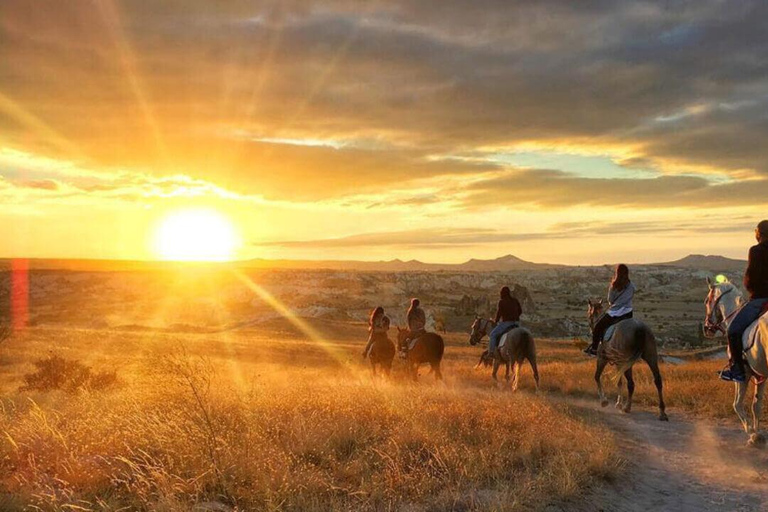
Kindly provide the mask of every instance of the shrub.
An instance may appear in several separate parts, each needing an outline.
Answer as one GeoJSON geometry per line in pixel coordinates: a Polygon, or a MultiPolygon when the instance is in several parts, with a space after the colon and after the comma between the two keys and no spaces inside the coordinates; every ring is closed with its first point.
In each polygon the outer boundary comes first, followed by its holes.
{"type": "Polygon", "coordinates": [[[103,390],[114,386],[117,381],[116,371],[93,372],[91,368],[76,360],[67,359],[57,355],[50,355],[49,357],[35,361],[36,371],[24,375],[24,385],[20,387],[20,391],[46,391],[60,389],[72,393],[81,390],[103,390]]]}

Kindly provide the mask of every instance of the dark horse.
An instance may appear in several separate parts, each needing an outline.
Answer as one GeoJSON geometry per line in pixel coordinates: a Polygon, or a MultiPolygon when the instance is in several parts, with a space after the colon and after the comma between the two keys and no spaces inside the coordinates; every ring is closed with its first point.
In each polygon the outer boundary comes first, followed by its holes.
{"type": "Polygon", "coordinates": [[[389,338],[386,333],[375,333],[372,345],[369,352],[369,358],[373,375],[377,375],[377,365],[384,374],[388,376],[391,370],[392,364],[396,351],[394,343],[389,338]]]}
{"type": "MultiPolygon", "coordinates": [[[[651,370],[658,393],[660,414],[658,420],[669,421],[666,414],[662,390],[662,379],[658,364],[659,357],[655,338],[650,328],[643,323],[635,319],[626,319],[615,324],[615,329],[609,339],[602,341],[598,350],[595,380],[597,384],[600,401],[602,406],[608,405],[608,400],[605,396],[601,382],[601,376],[607,364],[615,364],[617,368],[619,393],[615,407],[622,409],[625,413],[629,413],[631,409],[634,386],[632,367],[639,359],[643,359],[648,365],[651,370]],[[626,405],[621,402],[622,375],[626,378],[628,395],[626,405]]],[[[602,301],[596,302],[589,301],[588,317],[592,330],[602,313],[602,301]]]]}
{"type": "Polygon", "coordinates": [[[418,369],[421,364],[430,364],[431,370],[434,374],[436,380],[442,380],[442,375],[440,367],[441,362],[444,352],[444,342],[442,337],[435,333],[428,332],[421,335],[414,340],[410,341],[408,339],[409,329],[401,329],[398,325],[398,350],[402,356],[406,361],[408,372],[412,379],[416,381],[418,377],[418,369]]]}

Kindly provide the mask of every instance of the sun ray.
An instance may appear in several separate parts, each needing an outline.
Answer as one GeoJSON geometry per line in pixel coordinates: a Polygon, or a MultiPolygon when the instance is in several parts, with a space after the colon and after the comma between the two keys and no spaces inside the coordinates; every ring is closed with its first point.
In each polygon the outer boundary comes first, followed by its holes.
{"type": "Polygon", "coordinates": [[[256,283],[240,270],[233,270],[234,274],[238,278],[263,301],[299,330],[312,341],[322,348],[340,365],[349,367],[348,355],[338,346],[329,342],[315,329],[288,307],[266,289],[256,283]]]}
{"type": "Polygon", "coordinates": [[[117,50],[120,62],[133,94],[156,145],[159,156],[166,164],[170,162],[167,150],[163,141],[160,128],[140,79],[135,55],[125,33],[118,9],[113,0],[104,0],[95,2],[105,24],[113,38],[113,42],[117,50]]]}
{"type": "Polygon", "coordinates": [[[4,112],[10,117],[14,119],[21,124],[38,131],[51,143],[60,150],[79,159],[86,159],[84,154],[73,144],[67,139],[39,118],[25,109],[17,102],[0,92],[0,112],[4,112]]]}

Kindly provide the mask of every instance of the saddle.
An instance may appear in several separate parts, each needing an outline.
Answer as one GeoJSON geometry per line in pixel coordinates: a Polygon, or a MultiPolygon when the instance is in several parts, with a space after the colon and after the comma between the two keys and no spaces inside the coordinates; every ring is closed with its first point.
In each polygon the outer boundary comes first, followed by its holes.
{"type": "Polygon", "coordinates": [[[753,356],[761,360],[765,355],[761,355],[762,349],[755,347],[758,336],[764,336],[768,335],[768,314],[765,313],[768,311],[768,304],[761,310],[761,316],[747,328],[742,336],[742,342],[744,358],[744,362],[750,367],[758,383],[765,381],[768,377],[768,375],[763,375],[757,371],[755,367],[750,362],[753,356]]]}
{"type": "Polygon", "coordinates": [[[616,329],[617,324],[619,323],[611,325],[607,328],[604,335],[602,340],[603,342],[607,342],[613,335],[616,329]]]}
{"type": "Polygon", "coordinates": [[[510,326],[506,329],[503,332],[499,339],[499,343],[497,349],[497,350],[501,350],[502,348],[506,343],[508,336],[509,332],[513,330],[514,329],[519,327],[519,323],[516,322],[510,326]]]}

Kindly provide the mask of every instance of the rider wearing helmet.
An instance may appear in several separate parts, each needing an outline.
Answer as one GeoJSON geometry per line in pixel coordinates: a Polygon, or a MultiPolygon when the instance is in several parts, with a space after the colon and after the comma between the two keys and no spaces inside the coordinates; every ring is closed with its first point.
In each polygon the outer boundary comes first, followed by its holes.
{"type": "Polygon", "coordinates": [[[593,327],[592,338],[592,344],[583,351],[589,355],[596,355],[598,347],[609,327],[623,320],[628,319],[633,317],[633,311],[632,300],[635,290],[634,284],[630,281],[628,267],[624,264],[619,264],[616,268],[615,273],[609,288],[608,299],[609,307],[605,314],[601,316],[593,327]]]}
{"type": "Polygon", "coordinates": [[[720,378],[729,381],[744,382],[746,378],[744,365],[742,337],[749,325],[759,318],[768,299],[768,220],[762,220],[755,229],[755,236],[758,244],[750,248],[747,267],[743,283],[750,295],[750,299],[739,311],[730,323],[727,334],[729,346],[730,367],[720,373],[720,378]]]}
{"type": "Polygon", "coordinates": [[[491,332],[489,338],[488,355],[493,357],[501,336],[512,328],[518,324],[522,312],[522,308],[518,299],[511,296],[510,288],[505,286],[500,289],[500,296],[494,321],[497,324],[491,332]]]}

